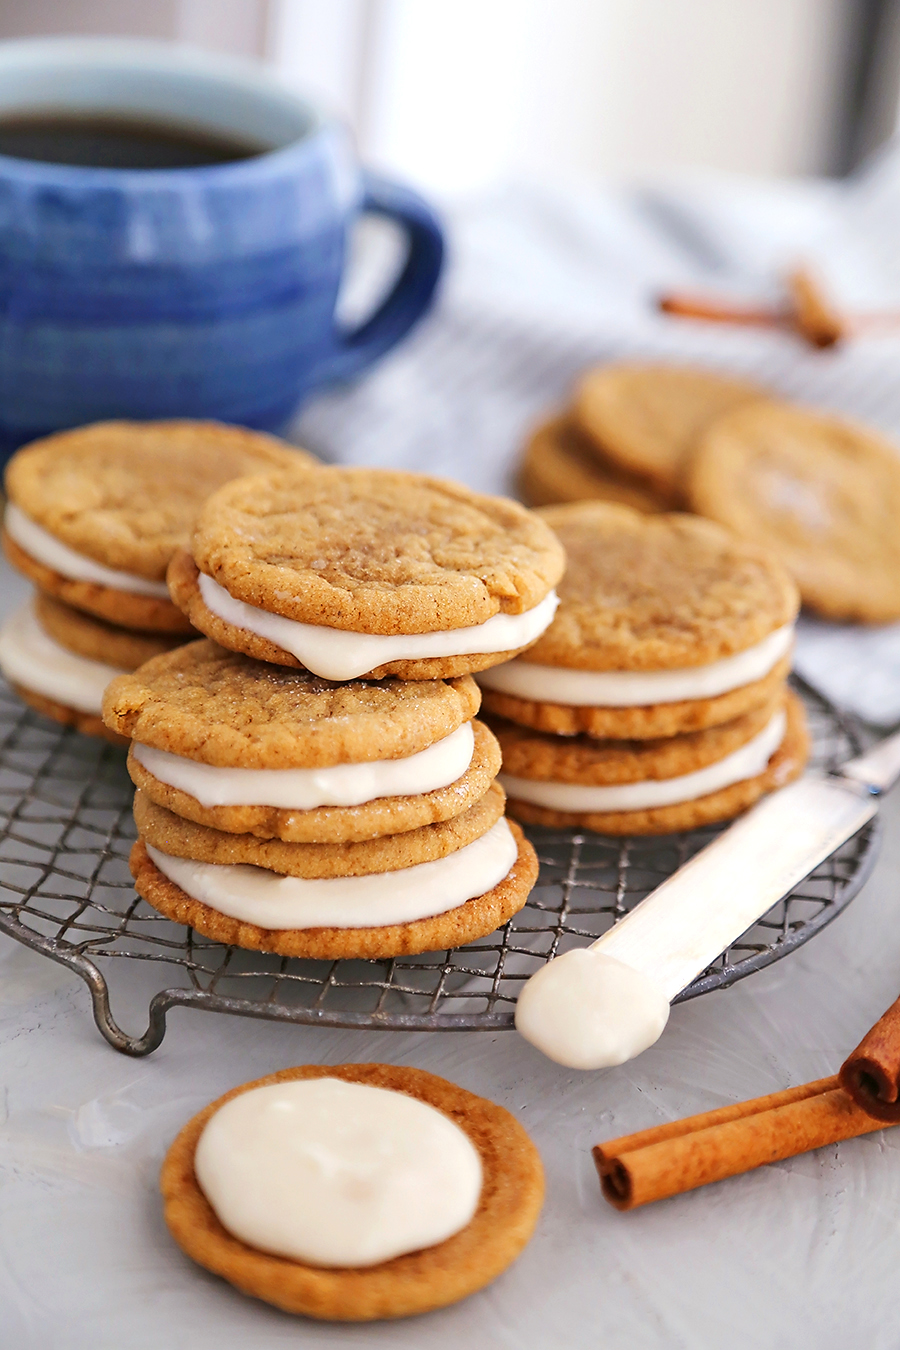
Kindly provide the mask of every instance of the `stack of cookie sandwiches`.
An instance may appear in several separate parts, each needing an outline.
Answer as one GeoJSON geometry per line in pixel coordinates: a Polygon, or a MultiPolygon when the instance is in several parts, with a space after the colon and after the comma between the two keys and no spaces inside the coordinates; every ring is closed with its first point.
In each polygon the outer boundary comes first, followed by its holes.
{"type": "Polygon", "coordinates": [[[162,655],[110,684],[103,705],[107,727],[133,740],[128,766],[137,787],[135,814],[140,837],[131,857],[136,888],[153,907],[209,936],[249,948],[315,958],[386,957],[461,944],[492,931],[523,906],[537,876],[536,856],[518,828],[506,821],[495,737],[475,719],[481,695],[470,673],[517,656],[549,626],[565,556],[550,526],[519,505],[422,476],[385,471],[320,467],[262,474],[223,486],[202,508],[189,548],[176,551],[169,568],[170,594],[208,639],[162,655]]]}
{"type": "Polygon", "coordinates": [[[9,618],[0,631],[0,669],[23,699],[43,714],[88,734],[120,739],[101,720],[102,693],[111,679],[186,641],[195,631],[169,596],[164,575],[175,548],[185,543],[200,504],[214,490],[233,477],[311,459],[269,436],[215,423],[182,421],[152,423],[112,422],[97,424],[36,441],[15,454],[7,467],[3,547],[10,562],[36,585],[33,599],[9,618]]]}
{"type": "Polygon", "coordinates": [[[710,425],[725,413],[767,397],[765,391],[749,382],[679,365],[616,363],[589,370],[577,386],[570,408],[536,428],[525,448],[521,470],[521,489],[533,506],[592,499],[611,501],[648,513],[677,509],[684,504],[686,468],[694,445],[710,425]]]}
{"type": "Polygon", "coordinates": [[[569,559],[557,613],[548,631],[526,655],[480,674],[489,723],[500,741],[510,813],[521,820],[556,827],[586,828],[613,835],[668,833],[734,817],[766,793],[799,776],[809,752],[802,704],[786,686],[798,600],[797,588],[773,554],[738,540],[714,523],[681,514],[644,515],[613,503],[586,502],[546,508],[540,513],[561,539],[569,559]]]}

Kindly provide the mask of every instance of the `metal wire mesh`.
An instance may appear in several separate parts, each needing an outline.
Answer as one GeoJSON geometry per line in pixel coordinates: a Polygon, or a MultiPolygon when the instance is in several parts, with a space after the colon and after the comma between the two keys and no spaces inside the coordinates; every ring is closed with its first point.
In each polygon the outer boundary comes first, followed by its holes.
{"type": "MultiPolygon", "coordinates": [[[[529,831],[541,859],[540,880],[524,910],[495,934],[463,948],[383,961],[313,962],[249,952],[212,942],[160,916],[134,894],[126,860],[135,831],[130,812],[132,793],[121,751],[59,727],[26,708],[0,683],[0,930],[78,972],[90,987],[96,1023],[109,1042],[123,1052],[140,1056],[157,1048],[165,1033],[167,1009],[177,1005],[305,1024],[411,1030],[510,1028],[522,981],[556,953],[600,935],[717,833],[713,828],[657,839],[620,839],[536,829],[529,831]],[[141,1037],[125,1034],[111,1012],[108,975],[115,964],[144,963],[158,972],[159,990],[149,999],[149,1025],[141,1037]]],[[[857,893],[874,861],[878,827],[873,822],[835,853],[736,942],[680,995],[678,1002],[730,984],[781,957],[823,928],[857,893]]],[[[814,736],[814,764],[830,769],[859,750],[852,730],[823,698],[802,685],[814,736]]]]}

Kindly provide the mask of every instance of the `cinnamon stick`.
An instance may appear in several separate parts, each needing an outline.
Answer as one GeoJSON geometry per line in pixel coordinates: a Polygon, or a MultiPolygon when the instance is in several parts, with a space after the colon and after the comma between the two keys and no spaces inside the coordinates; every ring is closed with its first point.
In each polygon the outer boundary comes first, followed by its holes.
{"type": "Polygon", "coordinates": [[[798,331],[815,346],[823,349],[833,346],[847,335],[847,323],[831,304],[822,288],[809,270],[803,267],[797,267],[785,278],[791,304],[793,320],[798,331]]]}
{"type": "Polygon", "coordinates": [[[593,1153],[605,1198],[619,1210],[627,1210],[817,1148],[883,1128],[883,1122],[864,1112],[844,1090],[835,1076],[646,1130],[595,1146],[593,1153]]]}
{"type": "Polygon", "coordinates": [[[681,317],[694,318],[712,322],[752,326],[773,327],[784,326],[790,316],[784,311],[768,307],[744,306],[730,302],[723,302],[710,297],[684,292],[669,292],[657,298],[659,311],[681,317]]]}
{"type": "Polygon", "coordinates": [[[860,1107],[877,1120],[887,1123],[900,1123],[900,998],[885,1013],[841,1066],[839,1077],[841,1085],[860,1107]]]}

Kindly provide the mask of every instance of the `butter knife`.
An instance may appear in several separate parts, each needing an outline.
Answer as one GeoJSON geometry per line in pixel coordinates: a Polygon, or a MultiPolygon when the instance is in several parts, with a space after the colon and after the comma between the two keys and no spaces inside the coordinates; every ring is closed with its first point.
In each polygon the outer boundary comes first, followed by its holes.
{"type": "Polygon", "coordinates": [[[763,915],[876,814],[878,797],[900,777],[900,733],[896,733],[830,774],[810,775],[768,796],[680,868],[591,946],[570,951],[545,964],[524,986],[517,1003],[516,1026],[520,1033],[552,1059],[573,1068],[594,1069],[627,1061],[656,1041],[666,1025],[671,1000],[763,915]]]}

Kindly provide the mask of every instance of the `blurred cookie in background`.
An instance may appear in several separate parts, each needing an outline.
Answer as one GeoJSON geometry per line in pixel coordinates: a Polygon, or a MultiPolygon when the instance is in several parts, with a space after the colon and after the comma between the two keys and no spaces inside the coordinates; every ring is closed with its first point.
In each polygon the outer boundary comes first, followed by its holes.
{"type": "Polygon", "coordinates": [[[564,414],[540,424],[530,437],[526,445],[520,471],[519,484],[523,497],[532,507],[594,499],[615,502],[645,513],[652,513],[667,509],[672,504],[638,478],[602,461],[588,437],[564,414]]]}
{"type": "Polygon", "coordinates": [[[573,403],[573,419],[602,458],[624,472],[636,476],[673,505],[681,500],[686,463],[700,435],[721,415],[743,405],[768,399],[767,391],[751,382],[685,366],[623,363],[600,366],[585,373],[577,387],[573,403]]]}
{"type": "Polygon", "coordinates": [[[768,402],[739,408],[717,420],[700,438],[687,475],[692,509],[725,525],[742,538],[770,549],[793,575],[805,605],[825,618],[882,624],[900,618],[900,453],[891,443],[867,427],[784,403],[768,402]]]}

